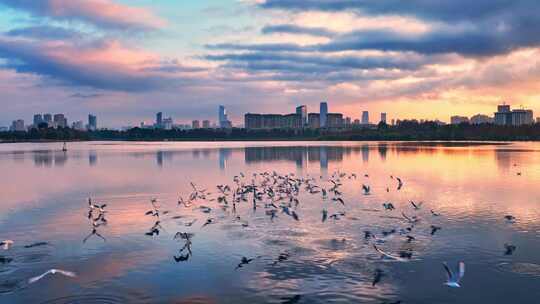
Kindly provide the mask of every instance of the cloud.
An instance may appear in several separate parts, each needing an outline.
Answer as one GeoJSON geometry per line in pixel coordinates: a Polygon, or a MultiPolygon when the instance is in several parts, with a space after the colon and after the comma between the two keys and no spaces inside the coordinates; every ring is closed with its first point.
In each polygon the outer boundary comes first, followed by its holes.
{"type": "Polygon", "coordinates": [[[13,29],[5,33],[5,35],[15,37],[23,37],[43,39],[61,40],[66,39],[77,39],[82,38],[82,34],[74,30],[69,29],[61,27],[45,25],[39,26],[32,26],[13,29]]]}
{"type": "Polygon", "coordinates": [[[151,67],[155,68],[159,66],[159,57],[151,53],[126,48],[120,42],[113,40],[99,40],[84,44],[54,41],[48,42],[24,39],[16,39],[0,36],[0,57],[6,60],[4,67],[15,70],[19,73],[34,74],[47,77],[64,85],[87,87],[106,90],[133,92],[149,91],[166,88],[179,87],[188,83],[193,83],[194,79],[180,73],[161,73],[154,71],[145,71],[145,68],[151,67]]]}
{"type": "Polygon", "coordinates": [[[42,17],[46,17],[57,20],[80,21],[102,28],[128,30],[154,30],[162,28],[166,25],[166,21],[146,9],[116,3],[111,0],[0,0],[0,4],[14,9],[23,10],[35,16],[42,17]]]}
{"type": "Polygon", "coordinates": [[[336,33],[332,31],[322,27],[305,27],[292,24],[282,24],[278,25],[271,25],[265,26],[262,30],[262,34],[273,34],[277,33],[284,34],[301,34],[314,36],[327,37],[332,37],[336,35],[336,33]]]}

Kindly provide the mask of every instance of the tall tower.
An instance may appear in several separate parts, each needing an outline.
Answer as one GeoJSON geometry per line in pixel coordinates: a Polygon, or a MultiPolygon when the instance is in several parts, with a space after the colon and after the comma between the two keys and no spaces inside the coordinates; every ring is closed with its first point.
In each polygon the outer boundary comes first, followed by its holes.
{"type": "Polygon", "coordinates": [[[323,128],[327,127],[327,120],[328,110],[328,106],[326,102],[321,102],[320,105],[320,127],[323,128]]]}
{"type": "Polygon", "coordinates": [[[366,125],[369,124],[369,112],[367,111],[363,111],[362,114],[362,124],[366,125]]]}
{"type": "Polygon", "coordinates": [[[156,120],[155,127],[157,128],[161,128],[163,123],[163,119],[162,112],[158,112],[156,115],[156,120]]]}
{"type": "Polygon", "coordinates": [[[381,113],[380,123],[381,122],[385,124],[387,123],[387,114],[383,112],[384,113],[381,113]]]}
{"type": "Polygon", "coordinates": [[[228,119],[226,109],[223,105],[220,105],[218,111],[218,121],[220,128],[224,128],[227,127],[228,123],[228,119]]]}

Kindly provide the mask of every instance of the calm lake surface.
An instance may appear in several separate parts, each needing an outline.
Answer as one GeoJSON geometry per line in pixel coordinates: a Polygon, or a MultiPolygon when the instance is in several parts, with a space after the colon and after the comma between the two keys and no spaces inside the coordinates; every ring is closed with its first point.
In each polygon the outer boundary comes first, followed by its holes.
{"type": "MultiPolygon", "coordinates": [[[[0,240],[11,239],[15,244],[8,250],[0,250],[0,303],[445,303],[538,303],[540,296],[540,143],[493,144],[423,143],[268,142],[262,143],[92,143],[69,143],[67,152],[62,152],[62,144],[0,144],[0,240]],[[330,190],[334,172],[342,172],[340,192],[345,205],[307,190],[305,182],[300,186],[297,205],[291,207],[299,217],[298,221],[282,211],[279,200],[273,221],[268,214],[270,198],[265,196],[253,209],[251,193],[232,210],[232,193],[227,208],[216,200],[219,195],[216,185],[227,184],[234,190],[233,176],[238,176],[239,183],[252,184],[253,173],[274,172],[297,179],[314,178],[310,183],[330,190]],[[460,260],[466,263],[466,272],[459,289],[445,286],[446,276],[442,263],[447,261],[452,270],[460,260]],[[106,203],[106,221],[95,228],[88,216],[88,197],[97,203],[106,203]],[[177,232],[192,233],[191,255],[185,261],[177,259],[187,240],[173,238],[177,232]],[[78,277],[51,275],[31,284],[27,280],[52,268],[74,271],[78,277]],[[211,193],[187,206],[177,204],[180,195],[186,201],[194,190],[190,183],[211,193]],[[413,256],[403,262],[382,259],[373,244],[389,253],[409,252],[413,256]],[[152,209],[151,198],[156,198],[160,212],[159,235],[146,235],[156,223],[156,217],[144,214],[152,209]],[[413,226],[403,218],[402,213],[420,218],[409,234],[414,240],[407,239],[405,228],[413,226]],[[388,212],[381,205],[391,201],[396,209],[388,212]],[[424,202],[419,211],[412,208],[411,201],[424,202]],[[371,195],[363,195],[362,184],[370,185],[371,195]],[[365,230],[371,231],[377,238],[365,240],[365,230]],[[254,260],[238,268],[243,256],[254,260]],[[517,246],[513,252],[506,252],[505,243],[517,246]],[[405,185],[398,191],[396,177],[400,177],[405,185]],[[375,273],[382,273],[380,281],[373,286],[375,273]],[[321,216],[324,208],[330,217],[323,222],[321,216]],[[515,216],[515,221],[505,220],[506,214],[515,216]],[[48,242],[39,246],[24,248],[38,242],[48,242]],[[209,217],[215,222],[202,227],[209,217]],[[431,225],[443,228],[433,233],[431,225]]],[[[258,174],[255,183],[259,184],[265,178],[258,174]]]]}

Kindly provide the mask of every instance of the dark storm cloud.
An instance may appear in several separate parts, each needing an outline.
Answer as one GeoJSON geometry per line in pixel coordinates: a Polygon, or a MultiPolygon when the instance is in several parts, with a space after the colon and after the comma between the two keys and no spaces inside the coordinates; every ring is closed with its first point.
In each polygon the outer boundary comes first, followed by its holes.
{"type": "Polygon", "coordinates": [[[271,25],[265,26],[262,30],[262,34],[272,34],[276,33],[283,34],[301,34],[314,36],[327,37],[332,37],[336,35],[336,32],[320,27],[307,27],[299,26],[291,24],[282,24],[278,25],[271,25]]]}
{"type": "MultiPolygon", "coordinates": [[[[456,53],[465,56],[480,57],[504,54],[522,48],[540,46],[540,12],[537,0],[449,0],[382,0],[378,1],[348,0],[307,0],[303,1],[283,0],[268,0],[260,5],[262,8],[281,9],[298,11],[313,10],[336,12],[350,12],[351,10],[363,15],[372,16],[386,15],[391,16],[408,16],[433,24],[428,32],[418,35],[398,33],[391,30],[377,31],[358,31],[338,36],[328,43],[304,47],[287,45],[287,50],[293,51],[296,47],[304,51],[314,50],[326,52],[357,50],[409,51],[425,54],[456,53]]],[[[245,49],[254,50],[263,50],[265,45],[247,45],[245,49]]],[[[266,49],[276,49],[277,45],[267,45],[266,49]]]]}

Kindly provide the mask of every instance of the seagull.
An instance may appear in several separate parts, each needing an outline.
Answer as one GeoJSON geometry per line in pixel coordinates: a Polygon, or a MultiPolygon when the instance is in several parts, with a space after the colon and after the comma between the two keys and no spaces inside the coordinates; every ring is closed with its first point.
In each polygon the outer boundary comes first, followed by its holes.
{"type": "Polygon", "coordinates": [[[430,210],[431,214],[434,216],[440,216],[441,214],[436,212],[432,210],[430,210]]]}
{"type": "Polygon", "coordinates": [[[431,225],[431,235],[434,235],[437,231],[442,229],[442,227],[438,226],[431,225]]]}
{"type": "Polygon", "coordinates": [[[362,188],[364,192],[364,195],[369,195],[370,193],[370,186],[364,184],[363,183],[362,188]]]}
{"type": "Polygon", "coordinates": [[[414,208],[416,210],[420,210],[421,207],[423,203],[422,202],[418,203],[413,202],[415,201],[410,201],[410,203],[414,208]]]}
{"type": "Polygon", "coordinates": [[[376,269],[375,271],[374,278],[372,282],[372,283],[373,288],[376,284],[380,282],[383,276],[383,271],[379,269],[376,269]]]}
{"type": "Polygon", "coordinates": [[[516,221],[516,217],[515,217],[511,215],[507,215],[503,217],[507,220],[507,221],[512,223],[516,221]]]}
{"type": "Polygon", "coordinates": [[[28,244],[30,245],[25,245],[24,248],[30,248],[42,246],[48,245],[48,242],[36,242],[38,243],[28,244]]]}
{"type": "Polygon", "coordinates": [[[404,213],[402,211],[402,216],[409,222],[413,224],[414,224],[420,221],[420,219],[415,216],[409,217],[404,213]]]}
{"type": "Polygon", "coordinates": [[[241,261],[236,268],[236,270],[243,267],[243,265],[247,265],[248,264],[252,261],[253,261],[253,258],[250,258],[242,257],[241,261]]]}
{"type": "Polygon", "coordinates": [[[409,259],[404,258],[404,257],[392,255],[383,251],[380,249],[375,245],[373,245],[374,249],[382,255],[382,258],[386,258],[392,260],[403,262],[407,261],[409,259]]]}
{"type": "Polygon", "coordinates": [[[391,203],[383,203],[383,207],[387,210],[394,210],[395,208],[395,206],[391,203]]]}
{"type": "Polygon", "coordinates": [[[28,281],[29,285],[30,284],[34,283],[42,279],[46,276],[50,274],[60,274],[68,277],[72,277],[73,278],[77,276],[74,272],[57,269],[51,269],[46,272],[38,276],[30,278],[28,281]]]}
{"type": "Polygon", "coordinates": [[[4,251],[5,250],[9,250],[13,244],[15,242],[11,240],[5,240],[1,242],[0,241],[0,246],[3,246],[4,251]]]}
{"type": "Polygon", "coordinates": [[[505,243],[504,245],[505,249],[505,255],[512,255],[513,253],[517,248],[515,245],[505,243]]]}
{"type": "Polygon", "coordinates": [[[457,288],[461,287],[460,282],[463,277],[465,273],[465,264],[464,262],[460,262],[458,263],[457,272],[453,273],[445,262],[443,265],[446,271],[447,275],[447,282],[443,284],[446,285],[450,287],[457,288]]]}
{"type": "Polygon", "coordinates": [[[397,190],[401,190],[402,186],[403,188],[403,184],[402,180],[398,177],[396,177],[397,181],[398,181],[398,185],[397,190]]]}
{"type": "Polygon", "coordinates": [[[328,216],[328,211],[325,209],[323,209],[322,212],[322,222],[325,222],[328,216]]]}

